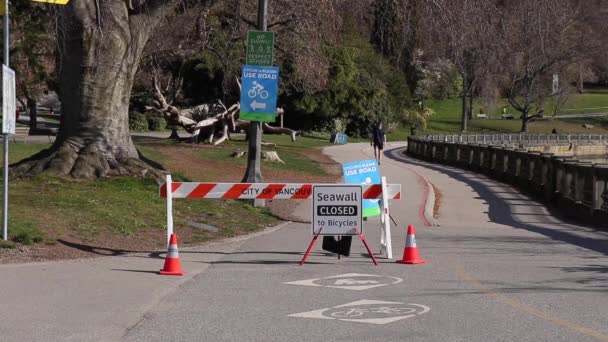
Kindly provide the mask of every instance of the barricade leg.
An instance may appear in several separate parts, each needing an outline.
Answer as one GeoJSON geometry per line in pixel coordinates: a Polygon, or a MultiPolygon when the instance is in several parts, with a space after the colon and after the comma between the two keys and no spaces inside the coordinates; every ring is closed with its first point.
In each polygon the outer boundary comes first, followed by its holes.
{"type": "Polygon", "coordinates": [[[383,222],[383,238],[385,245],[386,255],[387,259],[392,259],[392,250],[391,231],[390,222],[392,218],[390,214],[389,208],[388,191],[388,187],[386,177],[381,177],[382,193],[382,215],[384,219],[383,222]]]}
{"type": "MultiPolygon", "coordinates": [[[[384,226],[382,223],[380,229],[381,229],[380,242],[380,255],[382,255],[386,247],[385,232],[384,226]]],[[[382,215],[384,215],[383,213],[382,215]]]]}
{"type": "Polygon", "coordinates": [[[309,245],[307,249],[303,258],[299,264],[300,266],[304,265],[304,264],[316,242],[322,230],[322,228],[320,228],[318,233],[314,236],[309,245]]]}
{"type": "Polygon", "coordinates": [[[366,239],[363,234],[362,235],[360,231],[357,227],[356,229],[355,227],[357,234],[363,243],[367,250],[375,266],[376,265],[377,267],[378,263],[373,253],[366,240],[366,239]]]}

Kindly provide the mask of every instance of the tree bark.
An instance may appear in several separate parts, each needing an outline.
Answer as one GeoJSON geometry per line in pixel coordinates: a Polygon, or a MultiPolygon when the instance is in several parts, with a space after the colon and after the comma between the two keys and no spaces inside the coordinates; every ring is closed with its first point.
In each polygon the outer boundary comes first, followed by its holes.
{"type": "Polygon", "coordinates": [[[173,1],[167,0],[162,6],[153,0],[138,2],[142,8],[128,9],[126,0],[105,0],[97,3],[83,0],[73,0],[60,14],[58,33],[59,47],[59,75],[60,89],[59,94],[62,105],[62,118],[57,138],[52,147],[14,166],[12,172],[17,175],[31,175],[42,172],[60,176],[71,176],[77,178],[93,178],[117,175],[160,175],[154,168],[141,161],[131,139],[128,127],[128,112],[131,89],[144,47],[152,30],[173,1]]]}
{"type": "Polygon", "coordinates": [[[468,88],[466,75],[462,75],[463,80],[462,101],[462,108],[461,127],[461,131],[466,133],[468,126],[467,103],[467,90],[468,88]]]}
{"type": "Polygon", "coordinates": [[[29,117],[29,124],[30,132],[35,132],[37,128],[37,103],[35,99],[28,97],[27,100],[27,109],[29,117]]]}
{"type": "Polygon", "coordinates": [[[522,112],[522,125],[521,132],[524,133],[528,133],[528,127],[529,123],[528,112],[524,112],[523,114],[522,112]]]}
{"type": "Polygon", "coordinates": [[[469,104],[467,113],[469,122],[473,119],[473,93],[472,88],[468,95],[469,97],[469,104]]]}

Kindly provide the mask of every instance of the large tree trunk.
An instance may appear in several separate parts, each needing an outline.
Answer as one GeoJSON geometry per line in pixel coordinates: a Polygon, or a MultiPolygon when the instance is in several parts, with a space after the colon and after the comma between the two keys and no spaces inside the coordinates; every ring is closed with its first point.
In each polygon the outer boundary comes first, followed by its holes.
{"type": "Polygon", "coordinates": [[[473,118],[473,103],[474,105],[473,99],[474,101],[473,95],[473,91],[471,90],[469,94],[469,101],[468,112],[467,112],[469,123],[473,118]]]}
{"type": "Polygon", "coordinates": [[[128,112],[131,89],[144,47],[152,30],[172,2],[168,0],[163,2],[152,0],[138,2],[142,8],[128,9],[131,2],[123,0],[100,0],[97,8],[94,1],[74,0],[60,14],[58,35],[59,39],[59,63],[60,99],[62,103],[62,118],[57,138],[52,147],[13,167],[13,173],[27,175],[45,172],[56,175],[80,178],[92,178],[116,175],[145,175],[150,171],[158,176],[154,169],[139,160],[137,151],[130,137],[128,126],[128,112]]]}
{"type": "Polygon", "coordinates": [[[521,133],[528,133],[528,129],[529,121],[528,112],[523,112],[522,115],[522,124],[521,133]]]}
{"type": "Polygon", "coordinates": [[[35,132],[37,128],[37,103],[35,99],[28,97],[27,100],[27,108],[29,119],[29,127],[31,132],[35,132]]]}

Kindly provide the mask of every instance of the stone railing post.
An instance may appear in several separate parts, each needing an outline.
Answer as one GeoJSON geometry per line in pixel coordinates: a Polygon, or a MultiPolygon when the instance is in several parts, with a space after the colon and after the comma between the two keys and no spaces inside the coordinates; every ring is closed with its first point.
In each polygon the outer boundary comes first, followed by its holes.
{"type": "Polygon", "coordinates": [[[522,185],[530,192],[536,194],[541,194],[541,184],[542,182],[540,174],[541,165],[540,156],[540,152],[534,152],[536,151],[527,153],[527,159],[525,162],[527,165],[527,170],[520,175],[520,179],[523,181],[522,185]]]}
{"type": "Polygon", "coordinates": [[[573,196],[572,196],[576,203],[582,203],[591,206],[592,200],[592,189],[591,185],[592,173],[592,162],[578,162],[574,167],[574,173],[573,177],[574,185],[574,192],[573,196]]]}
{"type": "Polygon", "coordinates": [[[578,162],[577,160],[571,160],[564,162],[564,173],[562,187],[562,197],[571,199],[571,200],[575,201],[576,190],[575,189],[575,180],[576,166],[578,162]]]}
{"type": "Polygon", "coordinates": [[[408,154],[412,154],[413,145],[414,141],[411,137],[407,137],[407,152],[408,154]]]}
{"type": "MultiPolygon", "coordinates": [[[[525,160],[525,156],[528,150],[525,149],[517,149],[510,154],[507,173],[508,178],[506,179],[511,183],[515,184],[518,182],[522,169],[522,165],[525,160]]],[[[525,165],[524,168],[525,170],[525,165]]]]}
{"type": "Polygon", "coordinates": [[[551,153],[542,153],[539,159],[541,164],[541,168],[534,168],[539,171],[541,179],[540,184],[544,199],[548,201],[551,199],[553,194],[555,190],[555,170],[554,161],[552,157],[555,156],[551,153]]]}
{"type": "Polygon", "coordinates": [[[471,159],[469,164],[469,168],[472,170],[476,171],[480,171],[483,158],[483,154],[482,150],[481,145],[477,144],[473,145],[471,145],[471,159]]]}
{"type": "Polygon", "coordinates": [[[553,160],[555,180],[554,178],[555,197],[558,196],[565,196],[565,192],[564,185],[566,184],[565,177],[566,174],[565,165],[566,162],[572,160],[572,157],[555,157],[553,160]]]}
{"type": "Polygon", "coordinates": [[[491,155],[490,146],[488,145],[483,145],[481,146],[480,147],[480,162],[479,166],[482,173],[486,174],[490,174],[491,166],[491,155]]]}
{"type": "Polygon", "coordinates": [[[465,146],[461,143],[456,143],[455,146],[455,160],[454,158],[455,165],[459,165],[461,163],[462,155],[462,147],[465,146]]]}
{"type": "Polygon", "coordinates": [[[425,142],[421,140],[418,140],[416,145],[415,148],[415,153],[416,155],[421,157],[423,154],[423,145],[425,142]]]}
{"type": "Polygon", "coordinates": [[[600,210],[608,212],[608,164],[595,164],[593,167],[593,201],[592,208],[595,210],[600,210]]]}
{"type": "Polygon", "coordinates": [[[500,148],[493,146],[489,146],[488,150],[490,155],[488,159],[489,159],[489,168],[488,173],[489,175],[493,175],[496,169],[497,165],[498,154],[497,150],[500,148]]]}
{"type": "Polygon", "coordinates": [[[506,147],[498,150],[497,166],[495,170],[495,175],[497,179],[503,180],[507,178],[508,176],[509,165],[514,158],[512,155],[514,149],[510,147],[506,147]]]}
{"type": "Polygon", "coordinates": [[[447,144],[448,154],[448,158],[447,160],[448,164],[453,165],[455,165],[457,161],[458,156],[457,155],[457,149],[456,144],[452,142],[452,143],[447,144]]]}

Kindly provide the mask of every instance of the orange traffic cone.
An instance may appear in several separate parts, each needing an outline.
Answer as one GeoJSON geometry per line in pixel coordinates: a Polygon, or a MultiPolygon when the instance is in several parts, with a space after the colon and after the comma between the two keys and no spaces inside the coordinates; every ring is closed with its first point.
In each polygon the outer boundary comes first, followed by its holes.
{"type": "Polygon", "coordinates": [[[416,245],[415,234],[415,229],[413,225],[409,225],[407,233],[406,243],[403,254],[403,259],[396,261],[397,263],[408,264],[421,264],[427,261],[420,259],[416,245]]]}
{"type": "Polygon", "coordinates": [[[181,268],[181,265],[178,253],[177,241],[177,237],[175,234],[171,234],[167,254],[165,259],[164,268],[160,272],[161,275],[173,275],[180,276],[184,274],[181,268]]]}

